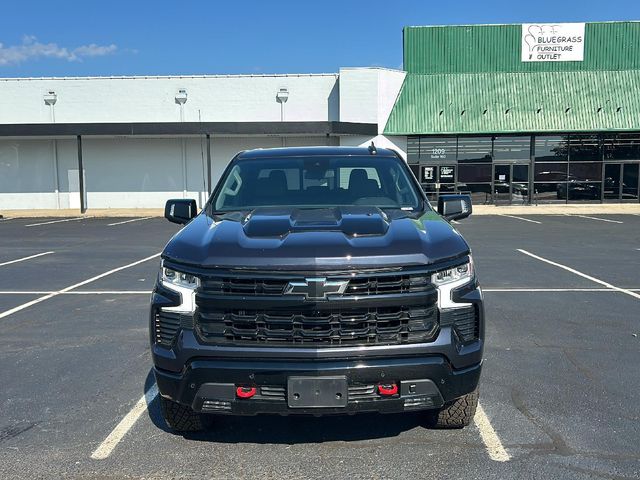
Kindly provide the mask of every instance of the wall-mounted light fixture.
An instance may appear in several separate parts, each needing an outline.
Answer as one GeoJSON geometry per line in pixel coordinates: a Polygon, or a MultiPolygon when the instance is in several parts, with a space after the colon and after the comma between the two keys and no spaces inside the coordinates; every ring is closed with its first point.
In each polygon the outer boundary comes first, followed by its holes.
{"type": "Polygon", "coordinates": [[[285,87],[281,87],[278,92],[277,91],[276,98],[277,102],[282,103],[286,103],[288,99],[289,95],[289,90],[285,87]]]}
{"type": "Polygon", "coordinates": [[[287,101],[289,97],[289,92],[287,87],[280,87],[277,93],[276,94],[276,100],[279,104],[280,102],[281,110],[281,121],[284,121],[285,116],[284,105],[287,101]]]}
{"type": "Polygon", "coordinates": [[[187,99],[187,93],[185,89],[179,89],[177,94],[175,96],[175,100],[176,104],[183,105],[186,103],[187,99]]]}
{"type": "Polygon", "coordinates": [[[54,106],[57,101],[57,94],[53,91],[48,91],[44,96],[44,103],[49,106],[54,106]]]}

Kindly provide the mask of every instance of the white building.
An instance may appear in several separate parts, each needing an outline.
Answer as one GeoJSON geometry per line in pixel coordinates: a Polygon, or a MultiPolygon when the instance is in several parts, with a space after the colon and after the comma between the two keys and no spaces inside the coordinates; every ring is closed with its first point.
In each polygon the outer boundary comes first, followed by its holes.
{"type": "Polygon", "coordinates": [[[231,158],[241,150],[262,147],[315,145],[368,145],[373,139],[378,146],[391,146],[406,155],[406,136],[386,137],[381,135],[405,77],[405,72],[376,68],[344,68],[337,74],[271,75],[77,78],[44,78],[0,79],[0,209],[133,208],[161,208],[167,198],[196,198],[201,204],[231,158]]]}

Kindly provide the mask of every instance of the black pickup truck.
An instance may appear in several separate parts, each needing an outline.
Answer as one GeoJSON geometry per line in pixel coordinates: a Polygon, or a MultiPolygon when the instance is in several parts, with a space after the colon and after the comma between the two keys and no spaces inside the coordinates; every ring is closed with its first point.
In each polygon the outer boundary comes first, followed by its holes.
{"type": "Polygon", "coordinates": [[[358,412],[405,412],[423,410],[427,424],[437,427],[462,427],[470,423],[477,405],[484,336],[483,301],[468,244],[448,221],[469,216],[472,202],[465,194],[440,197],[437,212],[433,210],[408,166],[395,151],[374,148],[324,147],[263,149],[241,152],[231,161],[200,214],[194,200],[168,200],[164,214],[170,221],[186,225],[165,245],[159,276],[151,298],[150,321],[151,351],[163,415],[171,429],[185,431],[202,429],[205,414],[350,414],[358,412]]]}

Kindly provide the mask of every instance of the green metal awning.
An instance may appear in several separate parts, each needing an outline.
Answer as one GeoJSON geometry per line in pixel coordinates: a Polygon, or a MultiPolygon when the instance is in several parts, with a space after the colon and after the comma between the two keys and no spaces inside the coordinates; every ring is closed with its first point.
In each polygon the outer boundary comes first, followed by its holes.
{"type": "Polygon", "coordinates": [[[384,130],[386,135],[437,134],[474,134],[497,133],[640,130],[640,70],[593,71],[563,71],[511,72],[407,74],[401,91],[384,130]]]}

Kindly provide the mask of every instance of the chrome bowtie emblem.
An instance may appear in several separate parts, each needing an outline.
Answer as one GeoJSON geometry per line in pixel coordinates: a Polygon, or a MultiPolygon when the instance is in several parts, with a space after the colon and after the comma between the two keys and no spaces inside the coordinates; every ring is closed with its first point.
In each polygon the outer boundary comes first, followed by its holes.
{"type": "Polygon", "coordinates": [[[307,278],[303,281],[293,281],[288,283],[283,294],[292,295],[303,295],[309,299],[326,299],[328,294],[342,294],[345,292],[348,285],[348,280],[328,280],[323,277],[316,277],[312,278],[307,278]]]}

